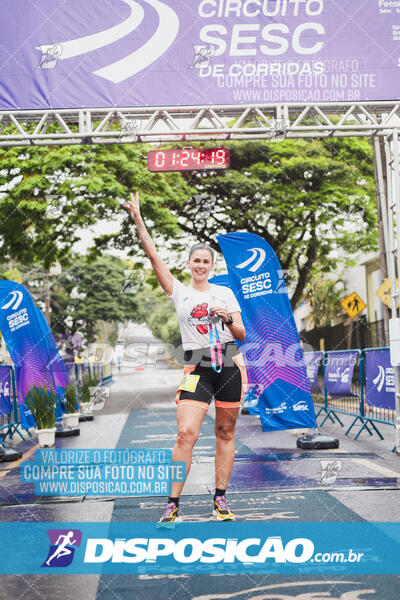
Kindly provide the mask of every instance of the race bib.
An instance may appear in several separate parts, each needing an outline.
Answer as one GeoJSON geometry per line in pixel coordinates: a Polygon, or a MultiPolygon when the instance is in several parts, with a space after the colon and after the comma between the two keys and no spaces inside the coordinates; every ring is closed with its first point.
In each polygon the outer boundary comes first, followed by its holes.
{"type": "Polygon", "coordinates": [[[186,374],[188,375],[184,375],[178,388],[178,390],[182,390],[191,392],[195,392],[200,376],[198,375],[194,375],[186,374]]]}

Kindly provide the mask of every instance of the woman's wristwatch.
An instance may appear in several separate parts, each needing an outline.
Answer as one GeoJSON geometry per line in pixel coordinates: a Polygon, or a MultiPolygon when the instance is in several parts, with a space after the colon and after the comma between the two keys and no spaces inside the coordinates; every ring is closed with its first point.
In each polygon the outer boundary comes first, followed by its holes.
{"type": "Polygon", "coordinates": [[[224,322],[225,324],[230,326],[231,325],[233,324],[233,320],[231,316],[232,315],[228,315],[228,321],[224,322]]]}

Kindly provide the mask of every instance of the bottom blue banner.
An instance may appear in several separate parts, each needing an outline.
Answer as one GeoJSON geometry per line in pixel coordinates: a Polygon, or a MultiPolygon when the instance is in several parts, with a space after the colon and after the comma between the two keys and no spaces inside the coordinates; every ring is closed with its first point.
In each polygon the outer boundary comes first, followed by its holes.
{"type": "Polygon", "coordinates": [[[5,542],[8,550],[1,555],[0,574],[87,573],[173,574],[177,573],[198,574],[226,573],[311,574],[333,573],[352,574],[400,574],[400,523],[341,523],[339,528],[337,523],[282,523],[276,524],[255,522],[235,523],[189,523],[163,524],[135,522],[90,523],[28,523],[0,523],[0,538],[5,542]]]}

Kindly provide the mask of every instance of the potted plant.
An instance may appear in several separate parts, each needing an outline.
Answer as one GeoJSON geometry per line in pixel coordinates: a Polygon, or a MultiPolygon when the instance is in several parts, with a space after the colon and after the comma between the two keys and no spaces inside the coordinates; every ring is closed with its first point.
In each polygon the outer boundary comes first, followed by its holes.
{"type": "Polygon", "coordinates": [[[37,386],[32,386],[28,391],[25,398],[25,403],[31,412],[37,426],[36,431],[38,435],[39,443],[40,447],[50,446],[54,446],[56,428],[55,425],[55,409],[56,393],[53,387],[47,384],[43,387],[37,386]]]}
{"type": "Polygon", "coordinates": [[[81,391],[81,407],[83,415],[92,415],[93,411],[93,403],[90,391],[90,388],[96,387],[99,381],[98,376],[85,373],[82,380],[81,391]]]}
{"type": "Polygon", "coordinates": [[[75,385],[71,382],[65,389],[65,413],[63,416],[63,423],[65,426],[76,427],[78,426],[80,413],[76,411],[77,402],[75,385]]]}

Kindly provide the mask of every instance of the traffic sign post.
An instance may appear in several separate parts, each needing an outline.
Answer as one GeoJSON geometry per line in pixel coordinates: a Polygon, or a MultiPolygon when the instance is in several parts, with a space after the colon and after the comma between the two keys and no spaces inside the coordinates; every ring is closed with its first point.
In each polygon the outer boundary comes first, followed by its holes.
{"type": "Polygon", "coordinates": [[[365,303],[355,291],[347,297],[340,303],[342,307],[348,315],[349,317],[353,319],[367,307],[366,303],[365,303]]]}
{"type": "MultiPolygon", "coordinates": [[[[381,301],[387,306],[391,308],[392,304],[391,303],[391,285],[390,278],[386,278],[382,283],[376,292],[376,294],[381,301]]],[[[398,287],[398,279],[396,279],[396,290],[398,287]]]]}

